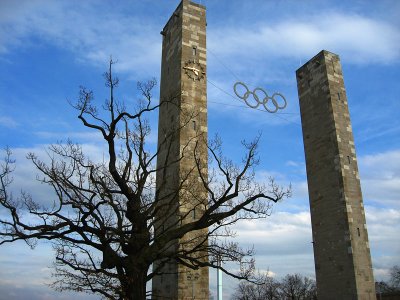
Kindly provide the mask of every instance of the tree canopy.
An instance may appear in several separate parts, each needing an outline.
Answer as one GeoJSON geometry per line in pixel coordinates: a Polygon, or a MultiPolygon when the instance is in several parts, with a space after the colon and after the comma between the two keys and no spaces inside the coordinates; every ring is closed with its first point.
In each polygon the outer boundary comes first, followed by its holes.
{"type": "Polygon", "coordinates": [[[203,167],[196,151],[183,151],[178,160],[190,154],[197,164],[189,172],[180,176],[178,188],[172,194],[192,193],[189,175],[196,175],[207,192],[207,204],[196,219],[185,222],[176,221],[163,228],[162,234],[155,234],[171,215],[180,208],[172,196],[161,200],[155,184],[157,172],[162,172],[177,161],[168,161],[158,166],[156,161],[161,145],[168,148],[176,132],[187,126],[188,122],[181,122],[177,128],[172,128],[152,151],[147,142],[151,130],[147,117],[156,113],[159,106],[169,103],[180,109],[180,103],[172,98],[154,105],[152,92],[156,84],[155,80],[137,84],[141,95],[132,111],[128,111],[123,101],[116,100],[115,90],[120,82],[112,73],[113,60],[104,76],[110,97],[101,105],[95,104],[93,91],[81,86],[78,101],[72,105],[77,110],[79,118],[84,126],[99,133],[107,150],[107,157],[102,161],[91,160],[90,153],[85,153],[80,145],[69,141],[53,144],[47,149],[48,157],[43,159],[30,152],[27,157],[38,170],[38,181],[51,187],[54,192],[52,205],[43,206],[41,199],[34,199],[27,190],[16,196],[9,192],[15,162],[12,157],[12,151],[8,148],[0,169],[0,203],[3,210],[7,211],[6,217],[1,219],[0,244],[22,240],[32,247],[40,240],[50,240],[55,250],[55,263],[53,287],[61,291],[66,290],[99,294],[108,299],[146,299],[146,283],[161,272],[163,264],[174,261],[193,269],[204,267],[221,268],[223,272],[239,279],[251,279],[254,272],[253,250],[243,249],[228,237],[233,235],[232,227],[238,220],[262,218],[269,216],[271,204],[291,195],[290,188],[281,188],[272,179],[262,184],[255,179],[255,168],[258,163],[257,147],[259,136],[250,142],[242,142],[245,150],[241,166],[222,155],[222,144],[219,137],[207,142],[210,171],[206,178],[201,171],[203,167]],[[166,251],[172,241],[182,238],[189,233],[206,229],[207,234],[192,247],[186,247],[177,251],[166,251]],[[234,273],[218,264],[217,260],[235,262],[239,267],[239,272],[234,273]],[[160,218],[159,210],[166,212],[165,219],[160,218]],[[209,260],[200,259],[205,252],[209,260]]]}

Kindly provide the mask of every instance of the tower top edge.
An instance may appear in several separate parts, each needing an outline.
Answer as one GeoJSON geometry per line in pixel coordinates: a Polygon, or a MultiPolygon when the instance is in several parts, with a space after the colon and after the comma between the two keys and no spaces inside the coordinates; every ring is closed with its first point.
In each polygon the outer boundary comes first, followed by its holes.
{"type": "Polygon", "coordinates": [[[195,2],[190,0],[182,0],[182,2],[187,3],[194,6],[201,8],[205,10],[206,8],[206,6],[195,2]]]}
{"type": "Polygon", "coordinates": [[[191,5],[197,7],[201,9],[206,10],[206,8],[205,6],[194,2],[190,0],[181,0],[181,1],[176,8],[169,18],[162,30],[161,32],[164,32],[169,23],[172,18],[177,16],[181,11],[182,10],[184,5],[191,5]]]}
{"type": "Polygon", "coordinates": [[[325,57],[330,56],[337,57],[339,60],[339,55],[336,54],[332,52],[325,50],[321,50],[321,51],[304,64],[299,68],[296,70],[296,74],[300,72],[310,64],[314,63],[316,61],[321,60],[321,58],[327,58],[325,57]]]}

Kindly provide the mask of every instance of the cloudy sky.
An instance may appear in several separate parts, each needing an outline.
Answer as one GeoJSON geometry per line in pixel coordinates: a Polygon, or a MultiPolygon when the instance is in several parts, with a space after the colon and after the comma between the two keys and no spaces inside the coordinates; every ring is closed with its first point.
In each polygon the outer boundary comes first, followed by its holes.
{"type": "MultiPolygon", "coordinates": [[[[278,278],[288,273],[300,273],[313,278],[314,270],[304,155],[295,75],[294,71],[323,49],[340,54],[359,164],[375,279],[386,279],[389,267],[400,263],[400,128],[400,1],[384,1],[248,0],[198,0],[207,7],[208,98],[209,135],[219,134],[224,141],[225,154],[240,161],[240,140],[252,138],[262,131],[260,150],[261,163],[257,171],[259,181],[273,175],[279,183],[293,185],[293,197],[274,206],[273,214],[266,220],[239,224],[237,239],[244,245],[255,246],[259,270],[268,270],[278,278]],[[274,114],[249,109],[233,96],[232,87],[238,79],[254,87],[262,87],[271,92],[279,91],[287,97],[288,105],[284,111],[274,114]]],[[[137,99],[136,82],[154,77],[160,79],[161,30],[179,1],[174,0],[89,1],[0,0],[0,147],[11,146],[17,161],[13,191],[28,190],[40,201],[49,201],[48,191],[35,182],[35,171],[24,156],[32,150],[40,156],[45,154],[46,145],[69,138],[82,144],[92,157],[102,157],[101,138],[82,126],[67,101],[77,99],[80,84],[94,90],[97,101],[102,102],[107,94],[102,78],[110,55],[119,61],[115,69],[121,81],[118,97],[129,105],[137,99]]],[[[71,299],[71,293],[58,294],[44,285],[51,281],[51,267],[53,256],[50,244],[42,243],[33,250],[22,242],[0,246],[0,299],[71,299]]],[[[225,278],[224,293],[229,296],[237,282],[225,278]]],[[[210,290],[215,293],[215,275],[212,271],[210,290]]],[[[93,299],[87,295],[74,295],[74,299],[93,299]]],[[[157,116],[150,120],[155,126],[157,116]]],[[[156,131],[151,142],[156,143],[156,131]]]]}

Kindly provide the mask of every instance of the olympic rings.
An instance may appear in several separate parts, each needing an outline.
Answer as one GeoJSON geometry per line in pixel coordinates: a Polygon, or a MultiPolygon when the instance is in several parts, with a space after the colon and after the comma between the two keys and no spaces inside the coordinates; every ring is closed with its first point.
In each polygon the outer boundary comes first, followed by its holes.
{"type": "Polygon", "coordinates": [[[252,108],[257,109],[261,104],[269,113],[274,113],[278,111],[278,109],[283,109],[287,106],[287,102],[284,96],[280,93],[275,93],[270,97],[267,92],[263,89],[259,87],[256,88],[251,92],[244,82],[236,82],[234,85],[234,91],[237,97],[245,101],[246,105],[252,108]],[[242,96],[238,94],[237,87],[239,85],[245,87],[245,91],[242,96]],[[251,94],[255,102],[247,100],[251,94]],[[282,105],[279,105],[277,99],[278,101],[279,96],[282,100],[282,105]],[[268,105],[268,100],[271,100],[273,108],[269,107],[272,105],[268,105]],[[259,95],[259,94],[265,94],[261,101],[259,95]]]}

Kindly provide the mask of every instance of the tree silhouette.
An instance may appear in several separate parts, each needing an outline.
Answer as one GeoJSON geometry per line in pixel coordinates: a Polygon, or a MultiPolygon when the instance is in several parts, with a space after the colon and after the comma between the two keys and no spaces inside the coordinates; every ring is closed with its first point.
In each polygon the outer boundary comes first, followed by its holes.
{"type": "MultiPolygon", "coordinates": [[[[174,261],[193,269],[204,267],[221,268],[225,273],[240,279],[250,279],[254,270],[253,250],[242,249],[237,243],[225,239],[233,234],[231,226],[241,219],[263,218],[269,215],[272,203],[290,195],[290,188],[284,189],[276,185],[273,179],[263,185],[255,180],[254,168],[258,163],[256,150],[259,139],[243,144],[246,151],[240,167],[222,155],[219,138],[206,143],[212,168],[207,177],[202,172],[203,165],[194,146],[194,151],[183,151],[178,160],[190,155],[196,161],[195,168],[180,176],[177,190],[171,191],[168,197],[158,191],[155,184],[156,174],[166,170],[178,162],[165,159],[165,164],[155,164],[161,146],[151,152],[147,142],[151,127],[146,118],[167,102],[180,108],[175,97],[156,105],[152,104],[152,90],[156,84],[155,80],[138,84],[138,88],[142,95],[132,113],[128,112],[124,104],[114,99],[119,80],[111,74],[114,61],[110,60],[108,72],[105,73],[105,79],[110,95],[101,108],[95,105],[92,91],[81,86],[78,101],[73,105],[83,125],[101,134],[108,156],[104,161],[92,161],[79,145],[69,141],[52,145],[48,149],[48,163],[31,153],[27,156],[37,169],[39,181],[52,187],[54,193],[53,206],[43,206],[26,191],[15,197],[9,192],[15,162],[8,148],[0,172],[0,201],[2,208],[9,212],[1,219],[0,244],[23,240],[32,247],[40,240],[50,240],[55,250],[55,266],[53,287],[60,291],[67,290],[99,294],[108,299],[146,299],[146,283],[161,272],[164,264],[174,261]],[[171,222],[170,216],[179,212],[179,205],[172,195],[185,194],[189,197],[200,197],[191,188],[191,178],[199,178],[205,190],[208,204],[198,211],[196,218],[189,219],[182,215],[171,222]],[[200,230],[206,233],[189,242],[187,246],[171,252],[170,244],[200,230]],[[234,273],[218,265],[217,258],[224,262],[232,261],[238,264],[240,272],[234,273]]],[[[189,124],[182,121],[177,127],[166,133],[160,144],[166,150],[177,132],[189,124]]]]}
{"type": "Polygon", "coordinates": [[[236,289],[236,293],[232,298],[232,300],[312,300],[317,299],[316,288],[315,281],[307,277],[304,277],[298,274],[289,274],[279,281],[274,278],[267,275],[261,275],[258,280],[258,284],[244,281],[239,283],[236,289]]]}

